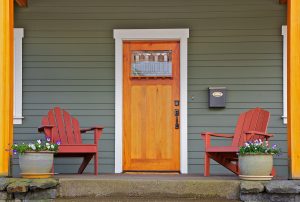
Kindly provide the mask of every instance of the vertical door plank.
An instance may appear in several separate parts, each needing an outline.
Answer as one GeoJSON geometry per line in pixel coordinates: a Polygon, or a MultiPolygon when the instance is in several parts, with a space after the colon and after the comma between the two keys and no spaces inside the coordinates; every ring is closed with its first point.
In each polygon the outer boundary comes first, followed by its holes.
{"type": "Polygon", "coordinates": [[[172,97],[172,87],[170,86],[161,86],[160,91],[160,93],[157,100],[158,101],[158,105],[160,105],[160,110],[158,110],[159,116],[159,120],[158,124],[160,124],[160,130],[157,134],[160,136],[157,138],[159,141],[160,149],[157,149],[160,151],[161,159],[171,159],[173,154],[172,149],[173,151],[173,134],[173,130],[175,126],[175,118],[173,122],[174,112],[174,110],[172,110],[172,100],[168,98],[172,97]],[[169,127],[164,127],[167,126],[169,127]]]}
{"type": "Polygon", "coordinates": [[[139,86],[133,86],[131,90],[131,119],[131,132],[130,136],[131,146],[130,151],[131,149],[131,158],[136,159],[141,159],[142,157],[142,135],[145,130],[144,131],[142,130],[143,126],[143,123],[145,123],[146,115],[143,111],[140,111],[145,109],[145,102],[143,101],[144,95],[142,94],[145,94],[143,88],[139,86]]]}
{"type": "Polygon", "coordinates": [[[156,138],[157,132],[157,128],[156,128],[159,123],[157,123],[156,114],[157,113],[158,113],[157,103],[156,102],[158,98],[156,93],[160,90],[154,85],[150,85],[146,87],[146,92],[147,92],[145,97],[146,103],[146,115],[145,113],[146,118],[145,129],[145,134],[146,136],[143,140],[145,141],[141,144],[145,145],[145,147],[143,147],[144,153],[146,153],[145,160],[148,159],[157,159],[156,138]]]}

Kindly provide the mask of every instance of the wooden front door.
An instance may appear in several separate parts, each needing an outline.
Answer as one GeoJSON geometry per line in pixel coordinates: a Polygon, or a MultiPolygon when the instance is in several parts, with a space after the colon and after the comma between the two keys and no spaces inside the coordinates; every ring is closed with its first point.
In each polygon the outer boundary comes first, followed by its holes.
{"type": "Polygon", "coordinates": [[[180,171],[180,147],[179,116],[180,104],[179,100],[180,63],[179,42],[172,41],[166,42],[124,42],[123,51],[123,110],[123,167],[124,171],[180,171]]]}

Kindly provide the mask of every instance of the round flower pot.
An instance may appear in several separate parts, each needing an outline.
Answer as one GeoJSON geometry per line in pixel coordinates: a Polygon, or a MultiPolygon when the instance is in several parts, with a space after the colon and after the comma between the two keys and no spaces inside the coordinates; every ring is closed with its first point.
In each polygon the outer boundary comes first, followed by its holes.
{"type": "Polygon", "coordinates": [[[53,160],[54,152],[26,152],[22,154],[19,154],[19,163],[22,177],[27,178],[47,178],[51,177],[54,173],[51,173],[53,164],[53,160]]]}
{"type": "Polygon", "coordinates": [[[250,180],[271,180],[273,176],[270,175],[272,170],[273,164],[273,155],[269,154],[246,154],[244,155],[239,155],[239,161],[240,177],[241,179],[250,180]]]}

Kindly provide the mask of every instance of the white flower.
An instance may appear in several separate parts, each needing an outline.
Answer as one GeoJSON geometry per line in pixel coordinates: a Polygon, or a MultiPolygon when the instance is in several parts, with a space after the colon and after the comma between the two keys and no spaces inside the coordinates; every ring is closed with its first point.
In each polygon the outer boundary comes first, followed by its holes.
{"type": "Polygon", "coordinates": [[[40,144],[41,144],[41,140],[37,140],[37,143],[40,144]]]}
{"type": "Polygon", "coordinates": [[[51,145],[51,148],[54,149],[54,145],[51,145]]]}
{"type": "Polygon", "coordinates": [[[47,146],[51,145],[47,142],[46,145],[47,146]]]}
{"type": "Polygon", "coordinates": [[[249,147],[249,144],[247,143],[244,144],[246,145],[244,146],[249,147]]]}
{"type": "Polygon", "coordinates": [[[50,149],[50,146],[48,145],[46,145],[47,149],[50,149]]]}
{"type": "Polygon", "coordinates": [[[34,146],[32,143],[31,148],[34,150],[36,150],[35,144],[34,146]]]}

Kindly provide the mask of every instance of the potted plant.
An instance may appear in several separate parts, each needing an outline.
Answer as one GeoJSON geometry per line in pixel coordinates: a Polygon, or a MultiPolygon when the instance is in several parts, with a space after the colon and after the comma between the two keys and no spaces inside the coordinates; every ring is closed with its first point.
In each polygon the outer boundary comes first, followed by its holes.
{"type": "Polygon", "coordinates": [[[271,180],[273,176],[271,174],[273,166],[273,155],[279,154],[282,151],[276,145],[270,146],[268,141],[263,141],[260,139],[250,142],[246,142],[244,146],[240,147],[238,156],[240,173],[240,178],[247,180],[271,180]]]}
{"type": "Polygon", "coordinates": [[[18,144],[14,144],[12,147],[14,154],[19,154],[19,163],[21,171],[21,176],[25,178],[47,178],[51,177],[54,173],[51,173],[53,164],[53,159],[54,153],[58,151],[58,148],[60,144],[60,140],[55,143],[49,142],[52,140],[47,136],[46,141],[38,140],[33,143],[24,144],[26,143],[18,144]]]}

